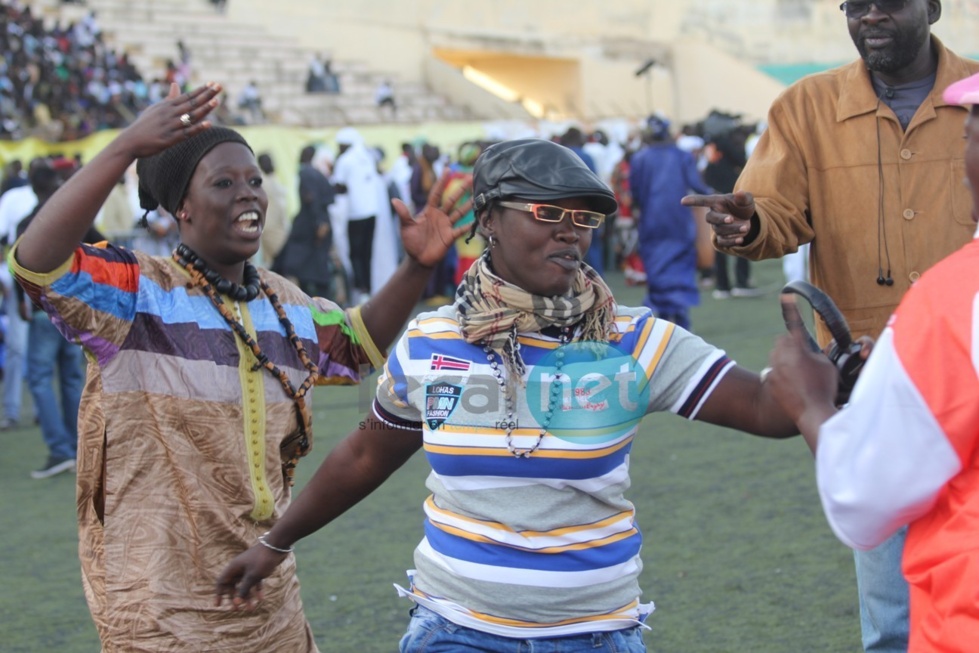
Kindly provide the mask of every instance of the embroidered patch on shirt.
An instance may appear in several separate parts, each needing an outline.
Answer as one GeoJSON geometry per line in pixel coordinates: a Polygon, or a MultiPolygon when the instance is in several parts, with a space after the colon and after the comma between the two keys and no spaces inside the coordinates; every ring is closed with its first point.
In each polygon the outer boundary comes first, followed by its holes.
{"type": "Polygon", "coordinates": [[[463,387],[441,382],[426,386],[425,419],[431,430],[436,430],[449,418],[457,406],[461,397],[463,387]]]}
{"type": "Polygon", "coordinates": [[[471,362],[464,359],[457,358],[441,354],[432,354],[431,359],[431,370],[455,370],[468,371],[471,366],[471,362]]]}

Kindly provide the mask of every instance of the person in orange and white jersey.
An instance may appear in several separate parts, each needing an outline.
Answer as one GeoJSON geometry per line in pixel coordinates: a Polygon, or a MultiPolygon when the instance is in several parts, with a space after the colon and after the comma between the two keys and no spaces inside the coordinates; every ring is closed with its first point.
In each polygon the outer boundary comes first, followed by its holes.
{"type": "MultiPolygon", "coordinates": [[[[975,651],[979,637],[979,363],[979,238],[974,240],[927,271],[906,294],[876,344],[847,406],[838,411],[833,404],[837,372],[825,358],[806,349],[801,321],[789,319],[791,335],[781,338],[772,354],[772,371],[765,380],[784,410],[793,417],[816,456],[816,476],[823,507],[831,527],[840,540],[854,549],[870,549],[908,523],[902,569],[910,587],[910,652],[945,653],[975,651]]],[[[950,85],[943,94],[946,103],[972,107],[965,124],[965,181],[973,196],[972,219],[979,219],[979,74],[950,85]]],[[[796,306],[789,300],[788,315],[798,318],[796,306]]]]}

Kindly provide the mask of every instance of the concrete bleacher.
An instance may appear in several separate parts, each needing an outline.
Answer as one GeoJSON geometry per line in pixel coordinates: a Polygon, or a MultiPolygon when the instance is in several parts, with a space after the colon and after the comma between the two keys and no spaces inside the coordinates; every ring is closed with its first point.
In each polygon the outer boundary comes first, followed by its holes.
{"type": "Polygon", "coordinates": [[[191,54],[192,83],[218,81],[225,87],[233,114],[238,93],[252,80],[258,85],[267,119],[278,124],[315,127],[351,124],[403,123],[473,119],[468,109],[453,105],[421,84],[404,82],[383,71],[371,70],[361,62],[332,58],[332,69],[339,79],[341,94],[306,94],[305,87],[309,62],[317,52],[299,47],[288,40],[248,25],[238,24],[217,11],[207,0],[87,0],[87,5],[63,4],[58,0],[35,0],[31,5],[49,20],[60,19],[62,26],[95,10],[106,43],[120,52],[126,52],[148,82],[163,76],[168,60],[178,61],[177,41],[181,39],[191,54]],[[384,78],[393,83],[397,105],[396,115],[375,106],[374,91],[384,78]]]}

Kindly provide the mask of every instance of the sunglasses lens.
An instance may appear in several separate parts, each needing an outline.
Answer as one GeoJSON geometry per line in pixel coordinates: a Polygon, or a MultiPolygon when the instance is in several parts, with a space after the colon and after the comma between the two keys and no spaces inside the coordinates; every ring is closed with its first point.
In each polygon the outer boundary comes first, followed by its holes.
{"type": "Polygon", "coordinates": [[[563,208],[547,205],[536,205],[535,218],[538,220],[548,222],[558,222],[562,220],[565,212],[563,208]]]}
{"type": "Polygon", "coordinates": [[[597,212],[581,210],[567,210],[560,207],[549,205],[534,205],[533,214],[536,220],[544,222],[555,223],[561,222],[568,213],[573,224],[579,227],[594,229],[600,226],[604,220],[605,216],[604,214],[597,212]]]}
{"type": "Polygon", "coordinates": [[[886,14],[890,14],[895,13],[903,9],[906,4],[906,0],[878,0],[880,1],[868,2],[861,1],[855,2],[848,1],[843,3],[842,8],[845,14],[849,18],[862,18],[870,12],[871,5],[875,5],[880,11],[886,14]]]}

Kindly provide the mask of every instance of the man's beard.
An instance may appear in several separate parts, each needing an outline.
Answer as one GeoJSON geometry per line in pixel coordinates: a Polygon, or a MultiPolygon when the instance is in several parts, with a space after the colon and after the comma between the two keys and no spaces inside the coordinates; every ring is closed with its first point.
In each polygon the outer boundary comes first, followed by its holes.
{"type": "Polygon", "coordinates": [[[928,40],[914,31],[898,29],[887,34],[893,39],[887,48],[880,49],[871,49],[867,47],[864,41],[868,34],[862,34],[855,40],[855,44],[861,57],[865,62],[869,70],[880,73],[893,74],[901,71],[912,63],[928,40]]]}

